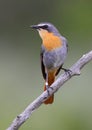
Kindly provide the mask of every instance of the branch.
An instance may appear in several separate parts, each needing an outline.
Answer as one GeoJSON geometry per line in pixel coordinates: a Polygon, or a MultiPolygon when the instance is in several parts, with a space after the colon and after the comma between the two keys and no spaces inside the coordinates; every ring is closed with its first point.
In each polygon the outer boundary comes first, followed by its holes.
{"type": "Polygon", "coordinates": [[[52,89],[50,88],[48,89],[49,93],[49,96],[47,91],[44,92],[29,105],[21,114],[16,117],[8,129],[7,127],[7,130],[18,130],[19,127],[31,116],[33,111],[40,107],[40,105],[42,105],[45,100],[46,100],[54,93],[68,80],[73,76],[78,75],[80,75],[80,71],[84,66],[85,65],[92,60],[92,49],[91,51],[82,56],[70,69],[71,74],[69,76],[69,73],[65,73],[63,74],[51,85],[52,89]]]}

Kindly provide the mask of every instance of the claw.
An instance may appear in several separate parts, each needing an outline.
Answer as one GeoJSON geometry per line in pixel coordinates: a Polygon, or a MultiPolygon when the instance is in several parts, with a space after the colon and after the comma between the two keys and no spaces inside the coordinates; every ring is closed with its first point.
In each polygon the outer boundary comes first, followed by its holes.
{"type": "Polygon", "coordinates": [[[72,71],[70,69],[60,68],[65,71],[66,75],[68,72],[69,77],[71,77],[71,75],[72,71]]]}

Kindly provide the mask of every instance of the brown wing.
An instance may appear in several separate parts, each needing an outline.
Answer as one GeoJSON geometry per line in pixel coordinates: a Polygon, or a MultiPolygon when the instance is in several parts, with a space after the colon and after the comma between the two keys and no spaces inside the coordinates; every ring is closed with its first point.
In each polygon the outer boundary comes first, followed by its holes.
{"type": "Polygon", "coordinates": [[[42,74],[44,79],[46,80],[46,78],[45,67],[43,63],[43,52],[40,53],[41,66],[42,74]]]}

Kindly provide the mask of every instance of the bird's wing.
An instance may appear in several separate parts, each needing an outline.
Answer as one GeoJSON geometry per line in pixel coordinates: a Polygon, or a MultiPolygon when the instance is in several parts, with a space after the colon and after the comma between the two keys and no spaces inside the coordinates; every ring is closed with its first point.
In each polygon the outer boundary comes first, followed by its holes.
{"type": "Polygon", "coordinates": [[[43,61],[43,57],[44,49],[42,45],[41,50],[40,56],[41,66],[42,74],[44,79],[46,80],[46,78],[45,67],[43,61]]]}
{"type": "Polygon", "coordinates": [[[63,65],[61,65],[57,70],[56,74],[55,75],[57,76],[62,68],[63,65]]]}

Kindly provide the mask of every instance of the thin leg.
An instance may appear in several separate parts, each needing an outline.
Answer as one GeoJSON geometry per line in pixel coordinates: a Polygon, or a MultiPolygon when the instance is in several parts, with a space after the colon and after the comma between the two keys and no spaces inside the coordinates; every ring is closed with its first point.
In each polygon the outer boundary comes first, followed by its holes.
{"type": "Polygon", "coordinates": [[[46,90],[49,88],[47,80],[45,84],[46,86],[46,90]]]}
{"type": "Polygon", "coordinates": [[[48,83],[48,72],[46,72],[46,81],[45,86],[46,84],[46,89],[48,89],[49,88],[48,83]]]}
{"type": "Polygon", "coordinates": [[[47,92],[48,92],[48,95],[50,95],[49,89],[53,89],[52,90],[54,89],[50,87],[48,82],[49,78],[48,80],[48,73],[46,69],[46,80],[45,84],[47,92]]]}
{"type": "Polygon", "coordinates": [[[71,74],[73,72],[69,69],[66,69],[62,67],[61,69],[65,71],[65,73],[68,73],[71,78],[71,74]]]}
{"type": "Polygon", "coordinates": [[[50,94],[50,93],[48,89],[52,89],[53,91],[53,88],[49,87],[48,80],[48,73],[46,73],[46,82],[45,83],[46,89],[48,93],[49,96],[50,94]]]}

